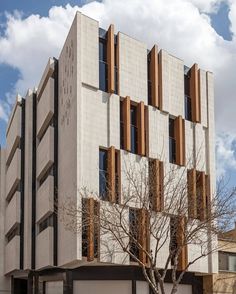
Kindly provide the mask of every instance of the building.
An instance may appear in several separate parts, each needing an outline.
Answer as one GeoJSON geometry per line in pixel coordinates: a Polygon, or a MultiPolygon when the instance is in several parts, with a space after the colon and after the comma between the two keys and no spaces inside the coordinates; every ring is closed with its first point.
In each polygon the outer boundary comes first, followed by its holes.
{"type": "Polygon", "coordinates": [[[232,294],[236,293],[236,227],[222,234],[218,237],[219,247],[218,258],[219,256],[219,270],[218,274],[209,275],[204,277],[204,289],[206,294],[220,294],[218,293],[225,294],[232,293],[232,294]]]}
{"type": "MultiPolygon", "coordinates": [[[[183,61],[154,46],[150,51],[145,44],[120,32],[115,36],[113,24],[107,31],[100,28],[98,22],[78,12],[74,20],[59,58],[49,60],[36,91],[29,90],[24,98],[18,96],[7,127],[6,148],[1,150],[1,241],[0,248],[4,261],[4,268],[0,267],[2,278],[1,290],[4,286],[13,293],[96,293],[111,293],[148,293],[149,290],[138,268],[127,261],[125,267],[120,265],[119,259],[108,260],[103,256],[95,257],[94,252],[90,253],[97,262],[89,263],[82,249],[82,234],[75,234],[65,228],[64,224],[59,221],[56,206],[69,198],[81,205],[80,187],[86,186],[103,196],[104,184],[101,175],[112,172],[113,197],[117,194],[116,178],[121,185],[123,181],[122,164],[127,158],[131,161],[152,159],[163,161],[164,170],[174,165],[185,174],[186,179],[197,174],[201,175],[201,188],[205,191],[206,182],[210,184],[210,190],[214,192],[215,186],[214,99],[212,73],[202,70],[195,64],[190,68],[186,68],[183,61]],[[113,161],[110,171],[101,159],[112,154],[113,161]],[[190,157],[191,161],[185,160],[190,157]]],[[[204,274],[217,273],[217,259],[209,256],[192,265],[185,277],[181,286],[181,293],[201,293],[204,274]]],[[[187,248],[188,258],[192,258],[198,249],[197,245],[187,248]]],[[[205,199],[202,203],[204,211],[205,199]]]]}

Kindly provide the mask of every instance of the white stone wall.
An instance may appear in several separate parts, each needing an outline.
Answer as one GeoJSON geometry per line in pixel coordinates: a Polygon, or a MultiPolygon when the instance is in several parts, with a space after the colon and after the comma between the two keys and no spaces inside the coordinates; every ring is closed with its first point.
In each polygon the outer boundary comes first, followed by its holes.
{"type": "Polygon", "coordinates": [[[81,63],[82,69],[81,67],[82,72],[81,76],[82,82],[93,87],[98,88],[99,86],[99,47],[98,49],[99,44],[98,41],[99,37],[98,32],[99,34],[99,23],[96,21],[84,15],[81,15],[81,28],[79,27],[81,30],[81,63]]]}
{"type": "Polygon", "coordinates": [[[200,124],[195,124],[195,151],[196,169],[199,171],[205,171],[206,169],[206,148],[205,135],[205,131],[202,125],[200,124]]]}
{"type": "Polygon", "coordinates": [[[195,142],[194,133],[195,135],[194,123],[193,123],[189,121],[185,120],[185,147],[186,161],[186,165],[188,169],[192,169],[195,165],[195,147],[195,142]]]}
{"type": "Polygon", "coordinates": [[[63,281],[48,281],[50,282],[46,282],[46,288],[45,286],[46,293],[44,294],[63,294],[63,281]]]}
{"type": "Polygon", "coordinates": [[[169,54],[165,51],[161,49],[160,57],[160,61],[162,65],[162,73],[160,73],[162,76],[162,91],[163,95],[162,99],[163,107],[163,111],[169,112],[172,115],[177,116],[182,115],[184,118],[184,65],[183,61],[169,54]]]}
{"type": "MultiPolygon", "coordinates": [[[[81,79],[81,46],[77,46],[81,43],[81,14],[77,13],[59,58],[59,105],[58,126],[59,130],[58,145],[58,156],[59,160],[58,165],[58,202],[61,207],[67,203],[66,200],[74,201],[76,206],[79,199],[78,185],[79,159],[81,139],[79,135],[79,123],[81,119],[81,95],[80,91],[81,79]]],[[[58,265],[60,266],[81,259],[81,253],[78,248],[80,245],[80,236],[69,230],[66,230],[66,224],[59,220],[58,227],[58,265]]],[[[59,219],[62,212],[59,211],[59,219]]]]}
{"type": "Polygon", "coordinates": [[[119,48],[119,93],[121,97],[130,96],[132,100],[138,102],[143,101],[147,106],[147,48],[145,44],[130,37],[124,34],[119,32],[118,34],[119,42],[118,44],[119,48]]]}
{"type": "Polygon", "coordinates": [[[148,119],[149,123],[149,157],[153,158],[157,158],[163,161],[169,161],[169,118],[168,114],[164,113],[153,107],[149,106],[148,105],[149,111],[149,115],[148,119]]]}
{"type": "Polygon", "coordinates": [[[207,110],[208,104],[207,106],[208,101],[207,96],[207,86],[206,75],[206,71],[205,71],[201,69],[199,71],[200,94],[199,92],[200,96],[201,112],[201,124],[205,127],[209,126],[208,125],[207,119],[208,115],[207,113],[208,109],[207,110]]]}

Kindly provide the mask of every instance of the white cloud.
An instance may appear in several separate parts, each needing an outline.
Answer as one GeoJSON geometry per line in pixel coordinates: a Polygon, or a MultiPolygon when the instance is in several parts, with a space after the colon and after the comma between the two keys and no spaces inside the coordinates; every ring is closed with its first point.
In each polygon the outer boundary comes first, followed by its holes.
{"type": "MultiPolygon", "coordinates": [[[[185,60],[187,66],[197,62],[202,68],[213,71],[215,75],[216,103],[216,112],[217,130],[219,134],[226,133],[235,134],[235,115],[236,101],[235,97],[236,89],[235,79],[236,57],[236,0],[137,0],[133,1],[121,0],[103,0],[103,2],[89,2],[81,8],[68,5],[64,7],[51,7],[48,17],[41,17],[37,15],[32,15],[24,19],[21,14],[8,15],[5,35],[0,37],[0,61],[20,70],[21,76],[11,93],[10,97],[18,91],[24,95],[28,87],[32,87],[38,83],[41,74],[49,56],[58,56],[76,11],[80,10],[86,14],[100,21],[100,26],[107,28],[110,23],[114,23],[116,29],[124,32],[147,43],[150,48],[155,42],[160,47],[185,60]],[[206,13],[216,12],[221,2],[228,2],[230,10],[229,15],[233,37],[232,41],[227,41],[217,34],[211,26],[210,19],[206,13]]],[[[0,117],[7,117],[6,104],[1,103],[0,117]]],[[[219,140],[225,140],[227,135],[221,136],[219,140]]]]}

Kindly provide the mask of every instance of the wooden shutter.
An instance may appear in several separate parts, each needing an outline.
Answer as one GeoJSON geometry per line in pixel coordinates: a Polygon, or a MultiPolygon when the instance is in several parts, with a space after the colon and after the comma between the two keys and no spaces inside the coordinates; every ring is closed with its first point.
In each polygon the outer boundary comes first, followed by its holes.
{"type": "Polygon", "coordinates": [[[137,107],[137,115],[138,133],[138,154],[142,156],[146,155],[145,154],[145,111],[144,102],[140,102],[137,107]]]}
{"type": "Polygon", "coordinates": [[[163,191],[164,173],[163,162],[162,162],[157,159],[154,159],[149,161],[149,186],[151,199],[152,207],[154,211],[162,211],[164,207],[164,195],[163,191]]]}
{"type": "Polygon", "coordinates": [[[199,80],[199,75],[198,66],[199,65],[195,64],[191,67],[190,72],[190,94],[191,102],[192,120],[194,122],[200,122],[201,120],[201,112],[200,97],[200,93],[199,89],[200,85],[199,80]]]}
{"type": "Polygon", "coordinates": [[[184,119],[182,119],[182,116],[179,116],[175,119],[174,124],[174,128],[176,147],[176,164],[183,166],[185,165],[185,128],[184,119]]]}
{"type": "Polygon", "coordinates": [[[138,241],[141,247],[140,249],[139,247],[139,260],[145,264],[147,263],[147,257],[145,251],[149,251],[150,238],[149,235],[149,215],[147,210],[143,208],[140,208],[138,212],[138,241]]]}
{"type": "Polygon", "coordinates": [[[107,57],[108,75],[108,92],[110,93],[114,93],[115,91],[115,54],[114,35],[114,26],[115,25],[111,24],[108,30],[107,35],[107,57]]]}
{"type": "Polygon", "coordinates": [[[158,48],[155,44],[150,53],[150,72],[151,90],[151,105],[155,107],[159,107],[158,82],[159,82],[158,73],[158,48]]]}
{"type": "Polygon", "coordinates": [[[162,80],[162,69],[163,65],[162,67],[163,61],[162,50],[161,50],[158,55],[158,101],[159,99],[158,104],[158,106],[160,110],[163,110],[163,97],[162,80]]]}
{"type": "Polygon", "coordinates": [[[196,170],[194,169],[192,169],[187,171],[187,181],[188,199],[188,214],[189,218],[197,218],[197,202],[196,183],[196,170]]]}
{"type": "Polygon", "coordinates": [[[116,147],[112,146],[108,149],[108,183],[109,201],[111,202],[115,202],[115,148],[116,147]]]}
{"type": "Polygon", "coordinates": [[[128,96],[123,100],[122,105],[123,117],[124,139],[124,149],[128,151],[132,150],[131,149],[131,136],[130,131],[131,133],[130,127],[131,129],[130,112],[130,97],[128,96]]]}
{"type": "Polygon", "coordinates": [[[88,238],[87,259],[89,261],[93,261],[94,259],[94,209],[95,205],[94,202],[95,202],[93,198],[88,198],[90,199],[87,199],[87,237],[88,238]]]}
{"type": "Polygon", "coordinates": [[[186,225],[186,217],[182,216],[183,217],[179,217],[179,220],[177,228],[177,244],[178,248],[180,251],[180,253],[178,257],[178,270],[181,271],[185,269],[188,263],[188,253],[186,241],[185,235],[186,225]]]}

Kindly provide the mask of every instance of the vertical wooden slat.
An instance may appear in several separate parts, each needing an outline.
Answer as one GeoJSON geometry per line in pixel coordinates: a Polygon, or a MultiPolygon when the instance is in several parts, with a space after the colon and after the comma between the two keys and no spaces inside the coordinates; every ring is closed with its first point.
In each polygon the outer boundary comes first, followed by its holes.
{"type": "Polygon", "coordinates": [[[88,239],[87,258],[88,261],[93,261],[94,259],[94,200],[93,198],[89,198],[87,201],[87,221],[88,227],[87,226],[88,237],[87,235],[88,239]]]}
{"type": "Polygon", "coordinates": [[[108,149],[108,183],[109,201],[111,202],[115,202],[115,166],[115,148],[116,147],[112,146],[108,149]]]}
{"type": "Polygon", "coordinates": [[[185,165],[185,130],[184,119],[182,119],[182,116],[178,116],[175,120],[174,125],[175,130],[174,131],[175,135],[176,147],[176,164],[183,166],[185,165]]]}
{"type": "Polygon", "coordinates": [[[150,161],[149,176],[149,184],[150,194],[152,198],[151,200],[152,204],[152,207],[154,211],[162,211],[164,207],[163,190],[164,173],[163,166],[163,162],[162,162],[157,159],[154,159],[150,161]]]}
{"type": "Polygon", "coordinates": [[[161,110],[163,110],[163,96],[162,79],[162,65],[163,61],[162,52],[161,50],[158,55],[158,108],[161,110]]]}
{"type": "Polygon", "coordinates": [[[194,169],[192,169],[187,171],[187,179],[188,197],[188,214],[189,218],[197,218],[197,202],[196,183],[196,170],[194,169]]]}
{"type": "Polygon", "coordinates": [[[114,70],[115,62],[115,54],[114,35],[114,26],[115,25],[111,24],[108,30],[107,35],[107,56],[108,74],[108,92],[110,93],[114,93],[115,91],[115,74],[114,70]]]}
{"type": "Polygon", "coordinates": [[[188,253],[186,241],[185,235],[186,225],[186,219],[183,215],[182,217],[179,217],[179,219],[177,229],[177,241],[178,249],[180,249],[180,253],[178,257],[178,270],[181,271],[185,269],[188,263],[188,253]]]}
{"type": "Polygon", "coordinates": [[[200,102],[199,83],[199,79],[198,66],[199,65],[195,64],[191,67],[190,72],[190,91],[192,114],[192,118],[193,122],[200,122],[200,102]]]}
{"type": "Polygon", "coordinates": [[[122,104],[123,110],[123,116],[124,126],[123,124],[124,130],[124,149],[128,151],[132,150],[131,149],[131,136],[130,132],[131,132],[130,128],[131,124],[130,117],[130,97],[128,96],[123,100],[122,104]]]}
{"type": "Polygon", "coordinates": [[[158,87],[158,80],[159,82],[158,73],[158,49],[157,45],[154,45],[150,53],[150,72],[151,90],[151,102],[152,106],[157,107],[159,107],[158,87]]]}
{"type": "Polygon", "coordinates": [[[145,154],[145,113],[144,102],[140,102],[137,107],[137,116],[138,134],[138,154],[142,156],[146,155],[145,154]]]}

